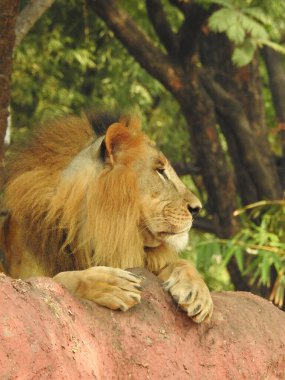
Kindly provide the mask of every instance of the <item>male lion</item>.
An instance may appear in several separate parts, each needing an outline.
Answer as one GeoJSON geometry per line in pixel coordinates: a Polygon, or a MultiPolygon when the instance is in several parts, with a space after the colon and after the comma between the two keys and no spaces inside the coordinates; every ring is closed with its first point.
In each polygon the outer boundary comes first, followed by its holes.
{"type": "Polygon", "coordinates": [[[30,145],[18,152],[11,162],[5,195],[6,205],[10,211],[4,226],[4,249],[6,257],[6,272],[13,277],[27,278],[32,275],[54,276],[54,280],[62,284],[74,294],[112,309],[126,310],[141,301],[141,278],[127,271],[130,267],[144,267],[156,274],[163,282],[163,286],[195,322],[200,322],[211,317],[213,307],[209,290],[195,269],[188,261],[179,259],[177,253],[186,246],[193,218],[201,208],[200,202],[182,183],[165,157],[141,131],[138,120],[132,117],[111,118],[108,122],[105,116],[96,118],[93,123],[86,118],[71,117],[53,122],[41,130],[31,141],[30,145]],[[100,128],[105,129],[105,134],[99,137],[95,133],[100,128]]]}

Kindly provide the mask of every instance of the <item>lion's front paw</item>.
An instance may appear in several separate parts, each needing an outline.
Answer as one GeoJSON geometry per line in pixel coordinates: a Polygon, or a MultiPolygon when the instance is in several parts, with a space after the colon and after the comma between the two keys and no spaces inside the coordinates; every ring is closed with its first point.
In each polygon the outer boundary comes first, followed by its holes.
{"type": "Polygon", "coordinates": [[[163,283],[164,289],[170,292],[174,299],[183,310],[187,312],[188,316],[191,317],[194,322],[199,323],[205,320],[210,320],[213,310],[213,304],[211,296],[208,288],[202,279],[198,275],[196,276],[190,275],[185,269],[179,273],[178,270],[172,273],[166,282],[163,283]]]}
{"type": "Polygon", "coordinates": [[[142,278],[130,272],[118,268],[102,267],[93,267],[82,271],[62,272],[55,276],[54,280],[61,283],[78,296],[82,298],[90,300],[98,304],[114,310],[120,309],[124,312],[141,301],[141,284],[142,278]]]}

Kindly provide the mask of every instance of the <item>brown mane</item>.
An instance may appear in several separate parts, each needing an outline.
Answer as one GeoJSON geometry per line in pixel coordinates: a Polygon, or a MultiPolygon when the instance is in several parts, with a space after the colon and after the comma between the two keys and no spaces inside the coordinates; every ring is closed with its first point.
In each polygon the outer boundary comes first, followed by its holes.
{"type": "MultiPolygon", "coordinates": [[[[75,156],[97,138],[87,119],[71,117],[50,124],[34,138],[30,146],[18,154],[11,162],[11,172],[6,191],[6,203],[20,225],[25,226],[26,246],[37,253],[37,259],[46,269],[46,274],[53,275],[59,271],[88,268],[92,265],[104,265],[124,268],[144,265],[143,245],[138,228],[140,212],[137,200],[137,179],[128,169],[128,165],[119,165],[111,170],[109,165],[97,177],[93,165],[88,162],[81,170],[66,176],[62,175],[75,156]],[[119,219],[114,224],[114,218],[119,219]]],[[[106,141],[107,149],[112,150],[112,144],[118,144],[122,140],[129,153],[120,158],[127,164],[143,151],[144,136],[138,127],[137,123],[133,120],[128,127],[128,139],[113,128],[116,135],[111,141],[106,141]]]]}

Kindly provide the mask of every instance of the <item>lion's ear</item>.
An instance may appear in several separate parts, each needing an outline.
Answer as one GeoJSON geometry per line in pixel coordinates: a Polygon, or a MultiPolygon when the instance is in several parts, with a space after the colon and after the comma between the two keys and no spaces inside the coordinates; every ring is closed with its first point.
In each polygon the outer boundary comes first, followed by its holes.
{"type": "Polygon", "coordinates": [[[131,139],[132,139],[131,134],[128,128],[122,123],[118,122],[111,125],[107,130],[105,138],[105,146],[106,154],[109,158],[112,164],[114,161],[114,155],[124,146],[128,146],[131,139]]]}

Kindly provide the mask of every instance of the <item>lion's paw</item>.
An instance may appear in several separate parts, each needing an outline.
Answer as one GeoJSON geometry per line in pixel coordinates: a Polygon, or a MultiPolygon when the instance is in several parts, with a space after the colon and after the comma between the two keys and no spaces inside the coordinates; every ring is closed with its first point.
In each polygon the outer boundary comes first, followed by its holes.
{"type": "Polygon", "coordinates": [[[210,319],[213,311],[213,304],[211,296],[208,288],[204,281],[198,276],[189,275],[187,272],[184,271],[181,273],[174,272],[163,284],[164,289],[170,292],[170,293],[174,299],[183,310],[186,311],[188,316],[191,317],[194,322],[199,323],[210,319]]]}
{"type": "Polygon", "coordinates": [[[89,300],[113,310],[119,309],[125,311],[137,304],[141,302],[141,285],[142,277],[127,271],[117,268],[99,266],[80,271],[63,272],[54,277],[54,279],[67,287],[72,292],[82,298],[89,300]]]}

